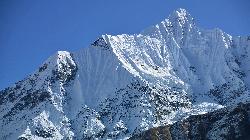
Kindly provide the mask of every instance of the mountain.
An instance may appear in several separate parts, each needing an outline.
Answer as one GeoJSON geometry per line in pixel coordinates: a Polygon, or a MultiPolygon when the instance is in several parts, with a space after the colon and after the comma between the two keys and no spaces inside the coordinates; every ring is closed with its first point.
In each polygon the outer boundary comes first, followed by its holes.
{"type": "Polygon", "coordinates": [[[177,124],[190,116],[190,122],[194,117],[192,124],[197,120],[195,116],[219,110],[237,107],[240,103],[249,105],[250,97],[249,91],[250,85],[250,37],[233,37],[219,29],[205,30],[196,26],[194,18],[184,9],[177,9],[166,19],[159,23],[144,30],[140,34],[129,35],[125,34],[113,36],[109,35],[103,35],[93,42],[90,46],[76,52],[59,51],[48,59],[31,75],[12,86],[0,91],[0,139],[108,139],[128,139],[152,128],[162,127],[177,124]]]}
{"type": "Polygon", "coordinates": [[[248,140],[250,137],[249,131],[250,127],[250,121],[249,117],[250,111],[250,103],[242,104],[244,103],[239,103],[238,105],[232,108],[228,107],[204,114],[200,115],[192,116],[188,118],[168,126],[161,126],[147,130],[130,138],[130,140],[153,140],[157,139],[170,140],[188,140],[186,139],[202,140],[206,139],[213,140],[223,140],[228,139],[232,140],[236,139],[243,140],[248,140]]]}

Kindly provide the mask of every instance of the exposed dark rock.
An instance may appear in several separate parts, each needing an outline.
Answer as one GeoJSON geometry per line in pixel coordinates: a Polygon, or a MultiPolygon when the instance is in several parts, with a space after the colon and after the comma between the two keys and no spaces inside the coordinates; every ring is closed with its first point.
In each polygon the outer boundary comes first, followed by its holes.
{"type": "Polygon", "coordinates": [[[171,140],[169,139],[178,140],[188,140],[186,139],[195,140],[207,140],[212,139],[235,140],[248,140],[250,137],[249,129],[250,131],[250,103],[245,104],[241,103],[236,106],[237,107],[229,108],[231,107],[220,109],[216,111],[201,115],[190,116],[190,117],[181,121],[177,122],[172,125],[166,126],[161,126],[156,128],[152,128],[139,134],[135,135],[130,138],[132,140],[171,140]]]}
{"type": "Polygon", "coordinates": [[[11,108],[11,109],[7,114],[3,116],[4,118],[14,115],[20,111],[24,110],[25,109],[29,109],[27,108],[31,109],[35,107],[39,104],[43,102],[44,101],[49,100],[51,97],[50,93],[45,91],[35,91],[31,93],[29,93],[20,99],[20,101],[13,106],[15,107],[11,108]]]}
{"type": "Polygon", "coordinates": [[[53,137],[53,133],[56,131],[52,128],[49,128],[45,130],[40,128],[36,128],[35,133],[37,136],[45,138],[49,138],[53,137]]]}
{"type": "Polygon", "coordinates": [[[196,72],[196,68],[194,66],[190,66],[189,68],[192,72],[196,72]]]}
{"type": "MultiPolygon", "coordinates": [[[[59,65],[62,67],[59,69],[54,69],[52,70],[52,74],[53,76],[51,77],[51,81],[54,82],[57,80],[63,83],[63,84],[67,84],[69,81],[73,80],[76,74],[78,67],[77,69],[77,65],[73,64],[71,63],[73,62],[70,62],[69,58],[66,58],[67,63],[66,64],[61,62],[57,65],[59,65]]],[[[72,56],[71,56],[72,58],[74,57],[72,56]]]]}
{"type": "Polygon", "coordinates": [[[134,136],[129,139],[131,140],[172,140],[172,139],[169,128],[168,126],[161,126],[159,127],[150,129],[134,136]]]}
{"type": "Polygon", "coordinates": [[[19,137],[18,140],[29,140],[25,137],[19,137]]]}
{"type": "Polygon", "coordinates": [[[39,72],[42,72],[47,69],[48,64],[44,63],[46,64],[42,64],[44,65],[39,68],[39,72]]]}
{"type": "Polygon", "coordinates": [[[233,90],[231,89],[233,86],[231,82],[226,82],[228,83],[225,83],[219,86],[215,86],[215,88],[210,90],[209,93],[211,95],[215,97],[214,99],[219,102],[219,103],[223,105],[227,103],[229,101],[231,101],[237,98],[238,97],[240,97],[243,93],[244,95],[244,91],[246,91],[246,86],[244,85],[239,85],[237,89],[233,89],[233,90]],[[226,96],[226,95],[230,95],[231,96],[226,96]],[[228,94],[229,93],[231,94],[228,94]]]}
{"type": "Polygon", "coordinates": [[[92,46],[99,47],[105,50],[109,50],[110,48],[106,42],[101,36],[100,38],[99,38],[95,41],[93,41],[95,42],[91,44],[92,46]]]}

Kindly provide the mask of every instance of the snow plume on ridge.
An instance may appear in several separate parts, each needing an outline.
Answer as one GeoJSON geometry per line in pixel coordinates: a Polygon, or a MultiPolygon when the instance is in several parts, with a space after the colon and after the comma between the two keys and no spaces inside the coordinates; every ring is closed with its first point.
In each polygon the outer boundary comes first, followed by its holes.
{"type": "Polygon", "coordinates": [[[25,79],[18,82],[13,86],[0,91],[0,130],[4,130],[0,134],[0,139],[107,139],[127,139],[132,136],[153,127],[170,124],[192,115],[203,114],[225,107],[234,105],[240,102],[249,102],[250,69],[249,62],[250,37],[232,37],[219,29],[205,30],[196,26],[192,17],[185,9],[177,9],[168,18],[157,24],[146,29],[138,34],[129,35],[125,34],[115,36],[109,35],[103,35],[95,41],[88,47],[72,53],[60,51],[43,63],[39,69],[25,79]]]}

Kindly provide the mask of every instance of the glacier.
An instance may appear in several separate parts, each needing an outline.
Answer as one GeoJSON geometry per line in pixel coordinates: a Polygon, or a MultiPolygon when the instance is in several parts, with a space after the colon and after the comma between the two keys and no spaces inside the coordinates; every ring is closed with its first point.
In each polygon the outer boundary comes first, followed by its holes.
{"type": "Polygon", "coordinates": [[[250,36],[242,37],[238,36],[234,37],[217,28],[208,30],[197,27],[194,18],[184,9],[180,8],[173,12],[169,17],[157,24],[147,28],[138,34],[106,35],[101,36],[89,46],[75,52],[59,51],[48,59],[31,75],[12,86],[0,91],[0,139],[124,139],[128,139],[132,136],[151,128],[170,124],[193,115],[203,114],[226,107],[233,106],[241,102],[249,102],[250,74],[250,36]]]}

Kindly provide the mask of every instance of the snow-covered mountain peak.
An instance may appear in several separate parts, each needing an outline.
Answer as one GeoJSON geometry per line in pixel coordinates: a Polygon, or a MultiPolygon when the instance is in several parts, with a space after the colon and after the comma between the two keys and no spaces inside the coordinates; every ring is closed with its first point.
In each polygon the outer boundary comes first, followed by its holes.
{"type": "Polygon", "coordinates": [[[141,32],[142,35],[151,36],[149,37],[154,38],[162,40],[162,39],[166,40],[173,39],[178,46],[181,47],[185,46],[185,40],[190,37],[188,36],[194,36],[190,38],[199,38],[201,33],[199,28],[195,25],[194,18],[184,9],[180,9],[182,8],[178,9],[173,12],[166,19],[155,25],[151,26],[148,28],[147,28],[141,32]]]}
{"type": "Polygon", "coordinates": [[[66,51],[57,51],[56,53],[51,56],[40,66],[39,70],[34,73],[38,72],[42,72],[46,70],[47,70],[47,72],[58,69],[62,69],[61,68],[60,64],[67,64],[67,63],[71,64],[75,63],[73,61],[73,59],[70,53],[66,51]]]}
{"type": "Polygon", "coordinates": [[[185,9],[177,9],[165,20],[144,30],[140,33],[131,35],[126,34],[118,35],[104,35],[100,37],[89,46],[76,52],[59,51],[47,59],[31,76],[0,92],[0,130],[4,130],[0,135],[0,139],[10,138],[31,139],[96,139],[125,139],[144,130],[157,126],[169,124],[191,115],[205,113],[211,111],[243,101],[249,101],[250,69],[250,37],[233,37],[218,29],[206,30],[196,27],[190,14],[185,9]],[[12,132],[13,125],[16,129],[15,135],[12,132]]]}
{"type": "Polygon", "coordinates": [[[180,8],[176,10],[171,14],[170,15],[168,18],[170,20],[178,20],[182,25],[186,23],[184,22],[191,21],[193,20],[192,16],[184,9],[180,8]]]}
{"type": "Polygon", "coordinates": [[[52,78],[54,80],[58,80],[62,82],[64,82],[70,80],[70,75],[76,72],[77,67],[76,66],[75,62],[74,62],[72,54],[66,51],[58,51],[53,55],[48,58],[35,72],[28,77],[29,78],[35,79],[39,81],[36,85],[36,88],[41,89],[41,87],[47,88],[46,87],[44,84],[44,83],[51,82],[51,80],[49,81],[47,80],[52,78]]]}
{"type": "Polygon", "coordinates": [[[175,11],[178,15],[179,17],[184,16],[185,16],[189,13],[185,10],[187,9],[179,8],[176,10],[175,11]]]}

